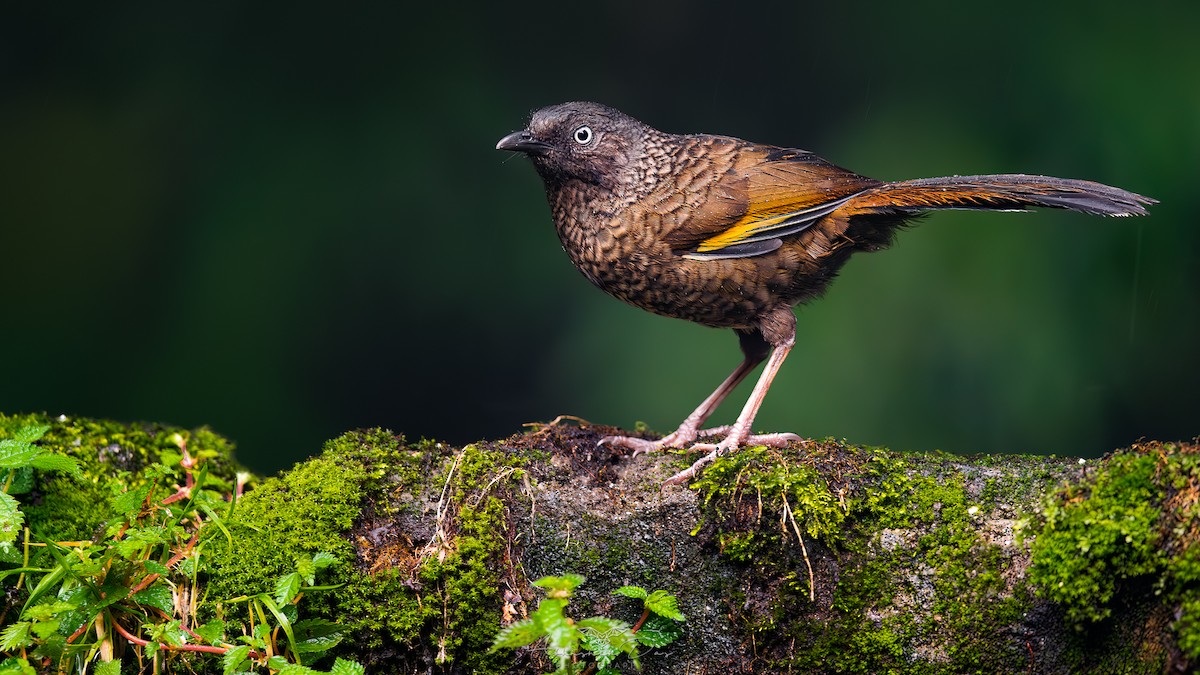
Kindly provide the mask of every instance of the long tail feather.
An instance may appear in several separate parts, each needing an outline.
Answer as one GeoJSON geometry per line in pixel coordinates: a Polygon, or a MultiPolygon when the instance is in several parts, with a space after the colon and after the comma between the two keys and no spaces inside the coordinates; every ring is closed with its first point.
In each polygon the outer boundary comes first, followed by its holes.
{"type": "Polygon", "coordinates": [[[1153,199],[1117,188],[1089,181],[1020,174],[957,176],[892,182],[868,190],[853,198],[843,209],[851,214],[887,214],[904,215],[932,209],[963,209],[1008,210],[1035,207],[1061,208],[1095,215],[1118,216],[1146,215],[1146,205],[1158,203],[1153,199]]]}

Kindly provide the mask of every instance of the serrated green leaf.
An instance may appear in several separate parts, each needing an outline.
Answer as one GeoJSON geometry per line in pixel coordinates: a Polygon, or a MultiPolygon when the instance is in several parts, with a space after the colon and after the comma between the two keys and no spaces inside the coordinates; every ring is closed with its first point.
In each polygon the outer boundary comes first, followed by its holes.
{"type": "Polygon", "coordinates": [[[56,632],[60,625],[60,620],[56,619],[33,621],[32,632],[40,638],[47,638],[56,632]]]}
{"type": "Polygon", "coordinates": [[[639,586],[623,586],[613,591],[613,594],[620,595],[630,598],[637,599],[645,599],[648,594],[646,590],[639,586]]]}
{"type": "Polygon", "coordinates": [[[491,652],[501,648],[517,648],[530,644],[543,637],[545,633],[536,623],[533,619],[524,619],[501,629],[493,641],[491,652]]]}
{"type": "Polygon", "coordinates": [[[114,512],[121,515],[127,515],[135,513],[140,510],[152,488],[152,484],[147,484],[131,488],[113,498],[112,503],[114,512]]]}
{"type": "Polygon", "coordinates": [[[29,425],[20,428],[12,435],[12,440],[18,443],[31,444],[39,440],[52,428],[48,425],[29,425]]]}
{"type": "Polygon", "coordinates": [[[23,647],[27,647],[33,645],[33,640],[30,634],[32,625],[31,621],[19,621],[6,626],[0,634],[0,651],[10,652],[23,647]]]}
{"type": "Polygon", "coordinates": [[[15,541],[18,537],[24,521],[24,516],[19,509],[19,504],[15,498],[4,492],[0,492],[0,543],[15,541]]]}
{"type": "Polygon", "coordinates": [[[155,641],[176,647],[183,645],[187,640],[188,634],[182,629],[180,621],[176,620],[160,624],[143,624],[143,627],[147,629],[150,633],[150,638],[155,641]]]}
{"type": "Polygon", "coordinates": [[[46,620],[63,613],[69,612],[77,608],[77,603],[61,600],[57,600],[32,606],[25,609],[22,613],[22,618],[36,620],[46,620]]]}
{"type": "MultiPolygon", "coordinates": [[[[318,572],[329,567],[337,562],[337,558],[329,552],[319,552],[313,556],[312,561],[315,567],[318,572]]],[[[353,663],[358,665],[354,662],[351,661],[347,663],[353,663]]]]}
{"type": "Polygon", "coordinates": [[[576,627],[583,631],[585,646],[597,656],[597,665],[602,668],[607,667],[616,656],[623,652],[629,655],[636,666],[640,668],[637,651],[637,641],[630,625],[622,621],[605,617],[593,617],[576,622],[576,627]]]}
{"type": "Polygon", "coordinates": [[[222,658],[223,675],[232,675],[240,671],[243,663],[249,658],[250,647],[245,645],[241,645],[229,649],[222,658]]]}
{"type": "Polygon", "coordinates": [[[225,621],[215,619],[193,629],[197,635],[208,644],[212,645],[221,641],[225,630],[225,621]]]}
{"type": "Polygon", "coordinates": [[[100,662],[96,664],[92,672],[96,675],[120,675],[121,669],[121,661],[119,660],[100,662]]]}
{"type": "Polygon", "coordinates": [[[306,584],[310,586],[315,583],[315,566],[311,557],[303,554],[296,558],[296,564],[295,569],[297,574],[303,579],[306,584]]]}
{"type": "Polygon", "coordinates": [[[279,606],[290,604],[300,590],[302,580],[301,575],[297,572],[293,572],[281,576],[277,581],[275,586],[274,599],[279,606]]]}
{"type": "Polygon", "coordinates": [[[18,442],[12,439],[2,439],[0,443],[0,469],[13,469],[27,466],[34,457],[47,452],[45,449],[25,443],[18,442]]]}
{"type": "Polygon", "coordinates": [[[149,528],[145,531],[131,528],[124,538],[114,543],[113,547],[119,556],[127,560],[134,560],[139,559],[151,549],[157,546],[168,542],[155,534],[159,528],[149,528]]]}
{"type": "Polygon", "coordinates": [[[165,582],[159,581],[133,595],[131,598],[141,605],[155,608],[160,610],[169,616],[172,615],[174,608],[174,600],[171,588],[165,582]]]}
{"type": "Polygon", "coordinates": [[[656,590],[645,599],[645,607],[655,614],[677,621],[686,621],[686,617],[679,611],[676,597],[661,590],[656,590]]]}
{"type": "Polygon", "coordinates": [[[349,660],[338,657],[335,661],[330,671],[330,675],[365,675],[365,667],[355,661],[349,660]]]}
{"type": "Polygon", "coordinates": [[[267,661],[268,668],[275,670],[279,670],[291,664],[284,657],[276,655],[277,656],[271,656],[267,661]]]}
{"type": "Polygon", "coordinates": [[[171,574],[170,569],[164,565],[158,562],[150,560],[146,560],[143,564],[147,572],[160,575],[167,576],[171,574]]]}
{"type": "Polygon", "coordinates": [[[322,619],[308,619],[295,622],[293,627],[296,635],[296,646],[298,654],[314,655],[314,659],[330,649],[341,641],[346,629],[342,626],[334,622],[322,619]]]}
{"type": "Polygon", "coordinates": [[[602,638],[594,634],[594,632],[584,630],[581,642],[584,649],[592,654],[596,662],[597,667],[601,669],[606,669],[609,664],[621,654],[621,651],[602,638]]]}
{"type": "Polygon", "coordinates": [[[77,460],[71,457],[47,452],[36,456],[31,459],[29,463],[34,468],[45,471],[59,471],[64,472],[76,478],[82,478],[82,471],[77,460]]]}
{"type": "Polygon", "coordinates": [[[677,640],[683,633],[681,627],[673,620],[660,616],[651,616],[635,634],[637,641],[642,645],[653,648],[663,647],[677,640]]]}

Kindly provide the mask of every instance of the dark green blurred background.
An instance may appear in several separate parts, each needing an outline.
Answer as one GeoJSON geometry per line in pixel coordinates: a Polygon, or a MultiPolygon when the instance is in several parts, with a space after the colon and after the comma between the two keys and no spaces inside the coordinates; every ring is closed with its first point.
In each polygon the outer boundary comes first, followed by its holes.
{"type": "MultiPolygon", "coordinates": [[[[352,427],[377,425],[458,443],[513,433],[522,423],[571,412],[597,422],[671,430],[740,359],[734,336],[630,309],[590,287],[559,250],[537,176],[524,159],[492,150],[498,137],[522,127],[532,108],[572,99],[602,100],[667,131],[720,133],[812,150],[847,168],[883,179],[989,172],[1030,172],[1099,180],[1159,198],[1149,219],[1105,219],[1048,211],[1031,214],[944,213],[930,217],[885,252],[855,257],[824,299],[799,310],[799,341],[755,426],[906,448],[1094,455],[1144,436],[1169,440],[1198,434],[1200,255],[1200,2],[1177,2],[897,3],[803,3],[768,11],[722,2],[522,3],[436,3],[143,6],[108,4],[70,11],[42,3],[8,4],[0,13],[0,271],[7,320],[0,338],[0,409],[210,425],[237,441],[242,461],[266,472],[318,451],[322,441],[352,427]]],[[[718,414],[732,420],[749,386],[718,414]]]]}

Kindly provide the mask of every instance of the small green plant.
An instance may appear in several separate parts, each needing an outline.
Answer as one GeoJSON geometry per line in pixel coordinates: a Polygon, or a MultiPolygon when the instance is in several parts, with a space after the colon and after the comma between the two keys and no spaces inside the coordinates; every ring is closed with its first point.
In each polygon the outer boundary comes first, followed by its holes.
{"type": "MultiPolygon", "coordinates": [[[[183,468],[183,486],[173,484],[180,474],[161,463],[147,468],[111,500],[112,516],[93,540],[64,542],[45,540],[25,526],[15,495],[31,491],[36,470],[64,471],[82,480],[79,465],[71,458],[34,445],[50,427],[22,427],[11,438],[0,440],[0,576],[0,588],[19,604],[10,604],[0,616],[0,675],[41,672],[119,674],[124,663],[140,672],[173,672],[197,670],[202,659],[219,659],[224,675],[269,671],[300,675],[319,673],[310,666],[341,640],[343,629],[330,621],[300,619],[297,604],[305,594],[332,588],[315,584],[317,574],[337,561],[327,553],[299,557],[293,570],[279,578],[272,594],[264,593],[207,603],[200,580],[206,566],[205,547],[213,538],[232,536],[222,521],[234,511],[242,486],[240,475],[236,487],[208,475],[205,466],[206,452],[190,453],[183,433],[172,438],[181,452],[171,458],[183,468]],[[235,611],[244,602],[246,612],[235,611]]],[[[336,675],[363,675],[363,666],[338,658],[330,672],[336,675]]]]}
{"type": "Polygon", "coordinates": [[[547,597],[540,602],[537,610],[527,619],[516,622],[502,629],[496,636],[492,650],[522,647],[544,639],[551,657],[557,665],[556,675],[584,674],[615,675],[616,671],[608,667],[623,653],[640,669],[638,645],[652,648],[665,646],[683,635],[678,623],[687,619],[679,610],[676,598],[660,589],[650,593],[638,586],[622,586],[614,594],[643,601],[643,614],[634,625],[607,617],[594,617],[577,621],[566,616],[565,609],[573,592],[585,579],[580,575],[566,574],[560,577],[546,576],[534,582],[535,586],[547,589],[547,597]],[[588,654],[580,655],[581,647],[588,654]]]}
{"type": "Polygon", "coordinates": [[[19,538],[24,519],[19,503],[12,495],[29,493],[33,487],[34,469],[45,471],[62,471],[76,478],[81,478],[81,469],[73,458],[53,453],[35,444],[49,430],[49,426],[40,425],[22,427],[10,438],[0,439],[0,521],[0,561],[13,562],[19,559],[19,555],[13,543],[19,538]]]}

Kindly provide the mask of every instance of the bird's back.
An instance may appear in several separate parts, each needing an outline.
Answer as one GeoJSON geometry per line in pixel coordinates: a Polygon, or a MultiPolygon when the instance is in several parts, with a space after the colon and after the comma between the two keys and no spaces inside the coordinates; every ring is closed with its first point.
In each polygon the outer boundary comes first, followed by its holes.
{"type": "Polygon", "coordinates": [[[859,242],[879,244],[878,226],[863,223],[872,233],[850,232],[850,223],[833,213],[845,199],[882,183],[837,167],[803,150],[758,145],[723,136],[661,134],[646,155],[654,159],[650,169],[631,188],[637,195],[609,213],[597,209],[585,186],[568,185],[550,198],[561,240],[575,264],[593,283],[621,300],[650,311],[711,326],[740,328],[751,327],[759,315],[781,305],[791,306],[819,293],[859,242]],[[754,236],[751,230],[764,222],[811,210],[814,216],[778,238],[780,245],[751,255],[728,254],[732,243],[754,236]],[[704,255],[709,249],[727,253],[704,255]]]}

